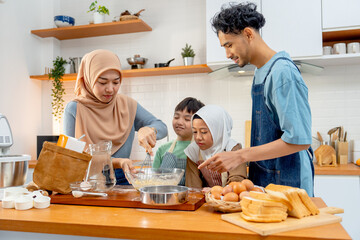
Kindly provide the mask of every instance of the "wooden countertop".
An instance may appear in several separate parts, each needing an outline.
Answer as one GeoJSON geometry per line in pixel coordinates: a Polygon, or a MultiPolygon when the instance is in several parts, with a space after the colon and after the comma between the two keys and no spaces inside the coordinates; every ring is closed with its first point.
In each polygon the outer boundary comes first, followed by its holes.
{"type": "MultiPolygon", "coordinates": [[[[360,176],[360,166],[355,165],[354,163],[350,163],[345,165],[338,165],[335,167],[328,167],[320,166],[315,163],[314,162],[315,174],[316,175],[343,175],[360,176]]],[[[37,160],[32,160],[30,161],[29,162],[29,168],[35,168],[37,160]]]]}
{"type": "MultiPolygon", "coordinates": [[[[120,208],[65,205],[52,204],[48,209],[34,209],[23,211],[0,208],[0,230],[58,234],[112,238],[135,239],[205,239],[215,240],[222,239],[265,239],[252,231],[250,231],[221,220],[221,214],[213,211],[213,209],[205,205],[195,211],[146,210],[142,209],[120,208]]],[[[290,231],[276,234],[266,237],[267,240],[278,239],[351,239],[340,223],[336,223],[318,227],[308,228],[294,231],[290,231]]],[[[324,202],[319,198],[314,198],[314,202],[320,207],[326,206],[324,202]]]]}
{"type": "Polygon", "coordinates": [[[343,175],[360,176],[360,166],[358,166],[353,163],[347,163],[349,164],[338,165],[333,167],[332,165],[331,167],[319,166],[318,164],[314,164],[315,171],[315,175],[343,175]]]}

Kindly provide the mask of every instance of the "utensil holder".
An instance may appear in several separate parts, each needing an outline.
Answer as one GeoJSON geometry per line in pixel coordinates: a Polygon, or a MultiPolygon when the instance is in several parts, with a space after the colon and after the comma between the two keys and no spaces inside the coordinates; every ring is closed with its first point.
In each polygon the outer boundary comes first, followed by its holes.
{"type": "Polygon", "coordinates": [[[348,151],[349,147],[348,142],[341,142],[341,141],[337,143],[337,162],[340,164],[347,164],[348,162],[348,151]]]}

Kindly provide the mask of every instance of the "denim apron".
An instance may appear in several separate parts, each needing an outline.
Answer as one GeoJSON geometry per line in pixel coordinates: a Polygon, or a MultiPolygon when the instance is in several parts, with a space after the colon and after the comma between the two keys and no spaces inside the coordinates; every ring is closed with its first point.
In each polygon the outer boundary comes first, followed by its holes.
{"type": "MultiPolygon", "coordinates": [[[[177,168],[184,169],[186,172],[186,160],[188,159],[183,159],[176,157],[173,153],[173,151],[175,147],[177,141],[175,140],[172,144],[169,150],[169,151],[164,154],[160,168],[177,168]]],[[[180,185],[185,186],[185,173],[179,184],[180,185]]]]}
{"type": "MultiPolygon", "coordinates": [[[[301,165],[300,161],[301,161],[299,152],[290,155],[268,160],[258,161],[249,163],[249,179],[253,181],[254,184],[265,187],[271,183],[296,187],[300,187],[301,179],[300,173],[301,165]]],[[[285,57],[280,57],[273,62],[262,84],[255,84],[255,78],[252,87],[252,97],[253,101],[252,112],[251,141],[251,146],[259,146],[280,139],[283,133],[278,125],[275,124],[266,105],[264,95],[264,88],[266,80],[271,71],[272,68],[277,61],[281,59],[288,60],[296,66],[291,60],[285,57]]],[[[311,162],[312,172],[312,177],[314,177],[314,168],[311,162]]],[[[312,154],[312,150],[311,147],[307,150],[312,154]]],[[[310,157],[310,161],[312,161],[312,157],[310,157]]]]}

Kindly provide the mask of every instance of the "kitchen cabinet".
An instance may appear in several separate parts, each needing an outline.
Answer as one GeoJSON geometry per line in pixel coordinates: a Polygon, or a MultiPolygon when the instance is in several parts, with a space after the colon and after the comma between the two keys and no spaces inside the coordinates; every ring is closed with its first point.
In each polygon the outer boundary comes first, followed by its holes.
{"type": "Polygon", "coordinates": [[[358,226],[360,211],[359,202],[360,204],[360,176],[338,175],[315,175],[314,186],[315,197],[321,197],[326,202],[328,206],[334,206],[339,207],[344,209],[343,219],[341,223],[346,230],[353,239],[360,239],[360,232],[358,226]]]}
{"type": "Polygon", "coordinates": [[[122,21],[115,22],[111,22],[99,24],[93,24],[74,26],[59,28],[42,29],[38,30],[32,30],[31,33],[40,37],[45,38],[50,37],[54,37],[59,40],[63,40],[83,38],[109,35],[131,33],[149,31],[153,29],[140,19],[136,20],[122,21]]]}
{"type": "Polygon", "coordinates": [[[316,56],[322,55],[322,38],[321,15],[321,0],[295,0],[291,1],[285,0],[267,0],[262,2],[262,12],[266,21],[265,25],[262,29],[262,36],[264,40],[273,50],[278,51],[284,50],[289,53],[291,57],[316,56]]]}
{"type": "Polygon", "coordinates": [[[324,31],[339,30],[352,29],[356,29],[360,28],[360,16],[359,12],[360,6],[360,0],[347,0],[343,1],[335,0],[322,0],[322,20],[323,24],[322,27],[324,31]]]}
{"type": "MultiPolygon", "coordinates": [[[[182,74],[206,73],[212,72],[211,71],[211,69],[205,64],[198,64],[200,65],[180,66],[169,67],[157,68],[139,69],[123,70],[122,73],[124,78],[138,77],[155,76],[169,75],[182,74]]],[[[65,74],[63,77],[63,81],[75,81],[77,77],[76,73],[72,74],[65,74]]],[[[32,79],[41,80],[50,80],[48,76],[49,75],[33,75],[29,77],[32,79]]]]}
{"type": "MultiPolygon", "coordinates": [[[[212,69],[216,69],[222,66],[233,63],[231,60],[227,59],[224,48],[220,46],[219,40],[216,34],[213,30],[211,24],[211,20],[217,12],[221,11],[221,6],[229,2],[228,0],[207,0],[206,3],[206,53],[207,63],[212,69]]],[[[260,0],[250,1],[257,4],[257,10],[261,12],[261,7],[260,0]]],[[[246,1],[236,0],[231,2],[248,2],[246,1]]]]}

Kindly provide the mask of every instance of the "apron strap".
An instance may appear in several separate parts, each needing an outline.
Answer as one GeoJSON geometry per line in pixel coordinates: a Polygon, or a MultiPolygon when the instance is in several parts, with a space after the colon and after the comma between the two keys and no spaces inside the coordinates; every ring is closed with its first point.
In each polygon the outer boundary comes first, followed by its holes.
{"type": "Polygon", "coordinates": [[[168,152],[171,153],[172,153],[175,147],[177,140],[173,140],[175,141],[172,143],[168,152]]]}

